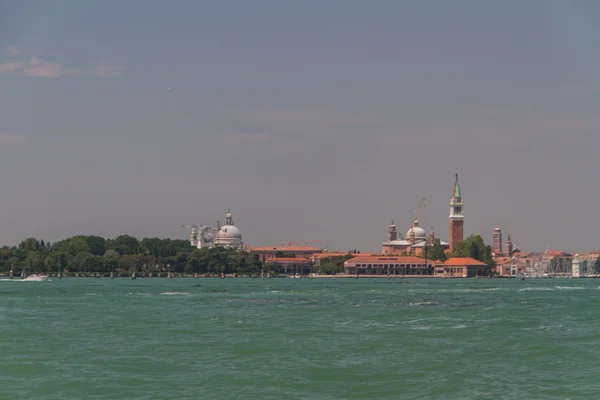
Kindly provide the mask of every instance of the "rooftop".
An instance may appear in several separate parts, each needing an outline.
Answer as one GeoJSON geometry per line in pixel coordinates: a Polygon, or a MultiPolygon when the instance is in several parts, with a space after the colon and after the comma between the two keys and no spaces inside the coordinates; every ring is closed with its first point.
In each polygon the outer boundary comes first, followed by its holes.
{"type": "Polygon", "coordinates": [[[261,246],[257,247],[250,247],[248,251],[261,252],[271,252],[275,251],[275,252],[279,251],[284,252],[311,252],[318,253],[322,252],[322,249],[312,246],[261,246]]]}
{"type": "Polygon", "coordinates": [[[445,261],[444,264],[446,266],[486,266],[488,265],[484,263],[475,259],[466,257],[452,257],[445,261]]]}

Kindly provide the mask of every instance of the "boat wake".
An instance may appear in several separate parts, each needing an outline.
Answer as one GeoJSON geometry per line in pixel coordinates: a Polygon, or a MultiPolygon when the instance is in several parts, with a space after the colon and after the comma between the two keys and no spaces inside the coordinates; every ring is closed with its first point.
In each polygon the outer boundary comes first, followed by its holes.
{"type": "Polygon", "coordinates": [[[160,293],[160,295],[166,295],[170,296],[177,295],[191,295],[191,293],[187,292],[163,292],[165,293],[160,293]]]}

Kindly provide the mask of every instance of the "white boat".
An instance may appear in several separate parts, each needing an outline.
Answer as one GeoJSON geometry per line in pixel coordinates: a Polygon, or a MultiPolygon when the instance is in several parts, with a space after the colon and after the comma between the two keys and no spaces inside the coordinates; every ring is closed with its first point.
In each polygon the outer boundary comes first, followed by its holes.
{"type": "Polygon", "coordinates": [[[46,281],[48,278],[48,276],[39,274],[32,274],[21,279],[24,281],[46,281]]]}
{"type": "Polygon", "coordinates": [[[301,278],[300,274],[296,273],[295,275],[290,275],[289,278],[301,278]]]}

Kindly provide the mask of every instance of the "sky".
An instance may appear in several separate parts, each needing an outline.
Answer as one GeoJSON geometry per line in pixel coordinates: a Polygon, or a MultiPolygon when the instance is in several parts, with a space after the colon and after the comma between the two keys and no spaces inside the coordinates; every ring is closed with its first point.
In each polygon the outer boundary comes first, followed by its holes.
{"type": "Polygon", "coordinates": [[[333,0],[103,1],[0,0],[0,245],[15,245],[28,236],[53,241],[80,234],[84,235],[188,238],[189,234],[181,225],[220,222],[229,208],[248,245],[277,245],[283,241],[342,250],[377,251],[385,238],[392,217],[402,233],[410,228],[420,198],[427,199],[419,215],[421,226],[448,241],[448,201],[458,172],[464,200],[465,235],[480,234],[490,244],[493,228],[500,227],[521,250],[543,251],[547,248],[578,252],[600,248],[600,51],[600,3],[594,0],[466,1],[333,0]]]}

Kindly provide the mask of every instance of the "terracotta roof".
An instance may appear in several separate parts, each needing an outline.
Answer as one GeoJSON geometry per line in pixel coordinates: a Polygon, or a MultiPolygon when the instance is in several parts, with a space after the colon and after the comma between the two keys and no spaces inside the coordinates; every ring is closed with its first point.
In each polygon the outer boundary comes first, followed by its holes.
{"type": "Polygon", "coordinates": [[[248,250],[256,252],[275,252],[279,251],[286,252],[292,252],[297,251],[318,253],[322,252],[322,249],[316,247],[310,246],[261,246],[257,247],[252,247],[248,250]]]}
{"type": "Polygon", "coordinates": [[[352,254],[348,252],[324,252],[322,253],[317,253],[312,256],[316,259],[321,259],[331,257],[341,257],[349,255],[354,255],[356,256],[358,254],[352,254]]]}
{"type": "Polygon", "coordinates": [[[305,258],[295,257],[280,257],[278,258],[273,258],[267,261],[267,263],[307,263],[310,261],[309,260],[305,258]]]}
{"type": "Polygon", "coordinates": [[[527,252],[519,252],[521,253],[517,256],[520,258],[527,258],[534,255],[534,252],[529,251],[527,252]]]}
{"type": "Polygon", "coordinates": [[[445,261],[444,264],[446,266],[469,266],[473,265],[474,266],[486,266],[488,265],[484,263],[472,258],[464,257],[452,257],[445,261]]]}
{"type": "MultiPolygon", "coordinates": [[[[360,255],[345,262],[367,264],[378,264],[393,263],[416,264],[424,264],[425,260],[424,258],[413,256],[387,256],[383,255],[373,256],[360,256],[360,255]]],[[[430,260],[427,262],[432,264],[434,263],[430,260]]]]}
{"type": "Polygon", "coordinates": [[[497,264],[497,265],[516,264],[525,265],[524,263],[517,258],[506,258],[506,259],[499,261],[501,260],[496,260],[497,264]]]}
{"type": "Polygon", "coordinates": [[[596,250],[594,250],[590,252],[583,252],[577,254],[582,257],[596,256],[600,256],[600,251],[596,250]]]}
{"type": "Polygon", "coordinates": [[[545,251],[544,255],[551,256],[567,256],[570,254],[568,253],[563,251],[557,250],[551,250],[546,252],[545,251]]]}

